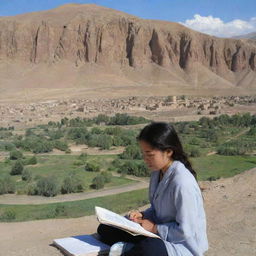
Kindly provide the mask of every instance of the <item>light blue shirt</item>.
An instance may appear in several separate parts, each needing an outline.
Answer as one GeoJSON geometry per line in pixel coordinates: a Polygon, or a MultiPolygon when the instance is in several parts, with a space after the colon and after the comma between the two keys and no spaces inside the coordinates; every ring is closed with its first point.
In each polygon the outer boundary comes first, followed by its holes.
{"type": "Polygon", "coordinates": [[[201,191],[196,180],[189,170],[179,161],[174,161],[165,173],[162,180],[159,183],[159,177],[160,171],[153,171],[151,175],[149,190],[149,195],[151,206],[150,208],[144,211],[144,217],[153,221],[157,226],[158,233],[165,243],[169,256],[203,256],[203,253],[208,250],[208,244],[206,228],[206,219],[201,191]]]}

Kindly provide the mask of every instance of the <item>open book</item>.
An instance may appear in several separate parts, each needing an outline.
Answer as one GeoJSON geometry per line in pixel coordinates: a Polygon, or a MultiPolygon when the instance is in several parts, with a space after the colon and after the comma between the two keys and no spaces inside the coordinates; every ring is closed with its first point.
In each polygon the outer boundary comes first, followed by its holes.
{"type": "Polygon", "coordinates": [[[113,226],[123,230],[135,236],[138,235],[143,235],[149,237],[161,238],[159,236],[153,233],[146,230],[139,224],[129,220],[128,219],[109,210],[99,207],[96,206],[95,209],[96,214],[100,223],[113,226]]]}

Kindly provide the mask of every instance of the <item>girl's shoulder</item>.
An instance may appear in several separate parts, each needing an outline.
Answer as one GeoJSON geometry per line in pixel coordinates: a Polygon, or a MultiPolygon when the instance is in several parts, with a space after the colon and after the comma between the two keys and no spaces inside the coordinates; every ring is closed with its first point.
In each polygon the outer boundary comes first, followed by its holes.
{"type": "Polygon", "coordinates": [[[185,187],[183,188],[194,186],[198,186],[196,179],[194,177],[191,172],[187,169],[183,163],[179,161],[174,161],[176,162],[171,181],[174,186],[181,187],[185,187]]]}

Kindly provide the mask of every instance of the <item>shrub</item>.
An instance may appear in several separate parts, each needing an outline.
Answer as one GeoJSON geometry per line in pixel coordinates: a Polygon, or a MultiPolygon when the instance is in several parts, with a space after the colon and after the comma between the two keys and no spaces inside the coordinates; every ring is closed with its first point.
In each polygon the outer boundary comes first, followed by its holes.
{"type": "Polygon", "coordinates": [[[94,134],[101,134],[103,132],[100,128],[96,127],[94,127],[91,129],[91,133],[94,134]]]}
{"type": "Polygon", "coordinates": [[[32,152],[36,154],[41,153],[46,153],[52,151],[53,147],[52,143],[48,141],[44,140],[46,141],[39,142],[35,142],[37,143],[33,146],[31,146],[30,150],[32,150],[32,152]]]}
{"type": "Polygon", "coordinates": [[[119,127],[115,127],[117,126],[113,127],[109,127],[105,129],[105,133],[109,135],[112,135],[117,136],[121,134],[122,133],[122,129],[119,127]]]}
{"type": "Polygon", "coordinates": [[[109,117],[103,114],[99,114],[98,116],[93,119],[96,124],[105,123],[106,125],[109,121],[109,117]]]}
{"type": "Polygon", "coordinates": [[[104,150],[110,149],[110,148],[112,145],[112,138],[108,135],[104,134],[99,136],[98,146],[102,148],[100,149],[106,149],[104,150]]]}
{"type": "Polygon", "coordinates": [[[123,174],[136,175],[134,176],[142,177],[149,176],[149,173],[147,168],[144,162],[142,161],[138,162],[132,161],[126,161],[122,167],[119,172],[123,174]]]}
{"type": "Polygon", "coordinates": [[[10,159],[13,160],[21,159],[23,156],[22,152],[21,152],[17,150],[14,150],[10,152],[10,159]]]}
{"type": "Polygon", "coordinates": [[[195,137],[194,136],[191,140],[190,138],[189,144],[194,145],[200,145],[200,143],[201,143],[199,139],[195,137]]]}
{"type": "Polygon", "coordinates": [[[86,163],[85,167],[85,171],[94,172],[99,172],[100,170],[99,164],[98,166],[96,163],[92,163],[88,162],[89,163],[86,163]]]}
{"type": "Polygon", "coordinates": [[[242,146],[236,145],[231,145],[225,144],[227,145],[223,144],[225,145],[220,145],[217,149],[217,153],[221,155],[231,156],[234,155],[244,155],[246,152],[246,148],[245,148],[241,145],[242,146]]]}
{"type": "Polygon", "coordinates": [[[31,151],[34,153],[44,153],[52,151],[53,147],[53,143],[42,136],[33,135],[28,137],[27,137],[23,140],[19,138],[16,138],[14,142],[16,146],[16,147],[21,148],[27,151],[31,151]]]}
{"type": "Polygon", "coordinates": [[[122,138],[118,136],[114,136],[112,139],[112,145],[115,146],[122,146],[124,143],[122,139],[120,139],[122,138]]]}
{"type": "Polygon", "coordinates": [[[15,193],[15,183],[11,178],[9,175],[1,178],[0,179],[0,194],[15,193]]]}
{"type": "Polygon", "coordinates": [[[87,153],[81,153],[78,158],[80,160],[84,162],[85,163],[86,159],[87,161],[88,155],[87,153]]]}
{"type": "Polygon", "coordinates": [[[34,156],[32,157],[28,159],[27,158],[26,164],[29,165],[36,165],[37,164],[37,160],[36,156],[34,156]]]}
{"type": "Polygon", "coordinates": [[[84,162],[80,160],[77,160],[73,162],[73,165],[78,166],[84,165],[84,162]]]}
{"type": "Polygon", "coordinates": [[[32,177],[32,176],[31,172],[25,169],[24,171],[23,169],[22,176],[22,180],[30,182],[28,181],[31,181],[32,177]]]}
{"type": "Polygon", "coordinates": [[[101,175],[99,175],[95,177],[92,181],[91,187],[95,189],[99,189],[103,188],[105,184],[105,180],[103,176],[101,175]]]}
{"type": "Polygon", "coordinates": [[[209,181],[217,181],[215,180],[220,179],[220,177],[218,176],[214,177],[216,176],[211,176],[206,179],[209,181]]]}
{"type": "Polygon", "coordinates": [[[61,193],[64,194],[71,193],[82,192],[83,190],[84,189],[82,180],[73,173],[71,174],[63,180],[63,183],[61,187],[61,193]]]}
{"type": "Polygon", "coordinates": [[[18,175],[22,174],[24,168],[22,162],[19,160],[17,160],[13,166],[10,173],[12,175],[18,175]]]}
{"type": "Polygon", "coordinates": [[[136,145],[130,145],[126,147],[124,152],[123,153],[119,155],[121,159],[141,159],[141,155],[139,147],[136,145]]]}
{"type": "Polygon", "coordinates": [[[256,127],[252,127],[252,129],[251,127],[247,134],[251,136],[256,136],[256,127]]]}
{"type": "Polygon", "coordinates": [[[57,195],[59,191],[56,178],[54,177],[41,177],[37,182],[36,188],[37,192],[38,195],[42,195],[48,197],[52,197],[57,195]]]}
{"type": "Polygon", "coordinates": [[[86,144],[88,139],[89,133],[87,129],[83,127],[77,127],[75,128],[71,128],[68,132],[68,138],[73,140],[78,144],[86,144]]]}
{"type": "Polygon", "coordinates": [[[185,148],[184,146],[186,154],[190,157],[197,157],[201,156],[201,152],[199,148],[195,146],[185,145],[185,148]]]}
{"type": "Polygon", "coordinates": [[[38,194],[36,184],[30,184],[27,188],[27,195],[37,195],[38,194]]]}
{"type": "Polygon", "coordinates": [[[64,135],[63,131],[59,129],[55,131],[51,131],[49,132],[48,130],[48,136],[49,136],[51,140],[57,140],[63,137],[64,135]]]}
{"type": "Polygon", "coordinates": [[[119,172],[132,175],[135,173],[137,173],[137,164],[133,161],[126,161],[119,172]]]}
{"type": "Polygon", "coordinates": [[[109,172],[104,171],[104,172],[101,173],[101,174],[103,177],[104,178],[104,182],[107,183],[111,182],[112,176],[113,175],[109,172]]]}
{"type": "Polygon", "coordinates": [[[145,161],[140,161],[138,164],[137,173],[135,173],[135,176],[142,177],[146,177],[150,176],[150,173],[145,163],[143,162],[145,161]]]}
{"type": "Polygon", "coordinates": [[[87,143],[89,147],[100,147],[102,149],[110,149],[110,148],[112,145],[112,140],[111,136],[104,134],[96,135],[98,134],[93,134],[89,136],[88,139],[87,143]]]}
{"type": "Polygon", "coordinates": [[[124,163],[125,162],[119,159],[116,159],[112,161],[112,166],[113,170],[120,172],[120,170],[121,170],[124,163]]]}
{"type": "Polygon", "coordinates": [[[67,142],[57,140],[55,141],[54,142],[54,147],[59,150],[64,151],[68,150],[68,146],[67,142]]]}

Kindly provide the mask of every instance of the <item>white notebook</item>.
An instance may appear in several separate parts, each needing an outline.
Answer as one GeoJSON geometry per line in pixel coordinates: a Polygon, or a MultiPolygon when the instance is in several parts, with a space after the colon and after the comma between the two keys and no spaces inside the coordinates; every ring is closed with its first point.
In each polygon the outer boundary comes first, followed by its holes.
{"type": "Polygon", "coordinates": [[[88,256],[105,255],[109,252],[110,248],[111,247],[107,245],[98,240],[92,235],[83,235],[81,236],[77,236],[58,239],[55,239],[52,243],[67,255],[72,256],[88,256]]]}

